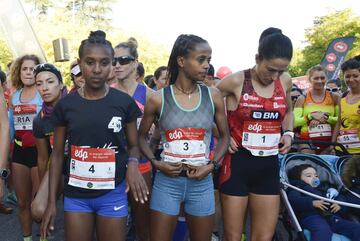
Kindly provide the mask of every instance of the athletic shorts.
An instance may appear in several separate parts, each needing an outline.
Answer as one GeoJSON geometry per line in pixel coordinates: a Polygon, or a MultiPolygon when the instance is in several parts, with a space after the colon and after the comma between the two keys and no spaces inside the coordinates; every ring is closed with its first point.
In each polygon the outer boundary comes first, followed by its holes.
{"type": "Polygon", "coordinates": [[[14,144],[14,148],[12,158],[12,162],[24,165],[30,168],[36,167],[37,165],[37,150],[35,146],[33,147],[29,147],[23,148],[17,144],[15,142],[14,144]]]}
{"type": "Polygon", "coordinates": [[[184,209],[187,214],[195,216],[208,216],[214,214],[215,212],[214,190],[213,185],[212,175],[210,174],[200,181],[183,176],[173,177],[168,176],[159,171],[158,170],[155,176],[154,185],[152,191],[150,206],[151,209],[165,214],[174,216],[179,215],[180,207],[181,203],[184,202],[184,209]]]}
{"type": "Polygon", "coordinates": [[[126,186],[126,182],[124,181],[115,188],[115,189],[101,196],[94,198],[78,198],[64,197],[64,212],[94,213],[99,216],[118,218],[126,217],[128,214],[128,208],[127,195],[125,191],[126,186]]]}
{"type": "Polygon", "coordinates": [[[152,166],[150,161],[145,159],[146,160],[139,160],[139,163],[138,168],[141,174],[143,174],[151,171],[152,170],[152,166]]]}
{"type": "Polygon", "coordinates": [[[250,193],[262,195],[278,195],[280,188],[279,166],[278,159],[278,155],[262,157],[254,156],[249,151],[244,148],[240,148],[232,157],[231,162],[231,175],[229,179],[221,185],[220,192],[227,195],[240,196],[248,196],[250,193]]]}

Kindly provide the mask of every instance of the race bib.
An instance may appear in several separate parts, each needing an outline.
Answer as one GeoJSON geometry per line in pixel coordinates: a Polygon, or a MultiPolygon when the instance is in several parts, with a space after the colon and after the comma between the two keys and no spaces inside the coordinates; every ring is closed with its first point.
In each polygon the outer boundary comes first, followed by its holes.
{"type": "Polygon", "coordinates": [[[360,142],[358,134],[358,129],[356,128],[347,130],[342,130],[339,132],[339,136],[337,137],[337,141],[342,144],[345,148],[359,148],[360,146],[360,142]]]}
{"type": "Polygon", "coordinates": [[[255,156],[263,156],[278,155],[278,146],[280,139],[280,125],[276,125],[272,122],[257,122],[245,121],[244,123],[242,141],[242,146],[251,152],[255,156]]]}
{"type": "Polygon", "coordinates": [[[309,136],[310,138],[321,137],[328,137],[332,136],[332,132],[331,127],[329,124],[320,124],[314,127],[310,127],[310,125],[308,129],[309,131],[309,136]]]}
{"type": "Polygon", "coordinates": [[[191,164],[189,165],[199,166],[207,164],[208,160],[206,156],[206,145],[204,141],[205,135],[205,129],[199,128],[176,128],[178,129],[170,130],[166,131],[166,141],[163,145],[164,151],[164,161],[172,163],[177,163],[181,162],[185,164],[191,164]]]}
{"type": "Polygon", "coordinates": [[[76,146],[71,146],[71,152],[70,175],[68,184],[72,186],[87,189],[115,189],[115,153],[113,149],[99,148],[84,148],[76,146]]]}
{"type": "Polygon", "coordinates": [[[16,105],[14,108],[13,114],[14,118],[14,126],[15,130],[32,130],[33,128],[33,121],[37,114],[36,111],[36,105],[22,104],[24,105],[16,105]]]}

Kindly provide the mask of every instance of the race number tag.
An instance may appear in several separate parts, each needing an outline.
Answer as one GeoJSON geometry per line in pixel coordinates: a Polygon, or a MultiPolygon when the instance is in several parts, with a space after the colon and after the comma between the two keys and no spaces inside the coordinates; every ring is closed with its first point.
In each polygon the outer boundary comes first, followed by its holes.
{"type": "Polygon", "coordinates": [[[15,130],[32,130],[33,126],[33,121],[36,116],[36,105],[24,104],[20,105],[16,105],[13,112],[14,118],[14,126],[15,130]]]}
{"type": "Polygon", "coordinates": [[[71,146],[71,157],[70,170],[69,185],[86,189],[115,189],[115,153],[113,149],[99,148],[84,148],[76,146],[71,146]]]}
{"type": "Polygon", "coordinates": [[[179,128],[175,129],[166,131],[166,141],[163,145],[164,149],[164,161],[173,163],[177,163],[181,162],[187,164],[198,166],[203,165],[207,163],[206,150],[206,145],[204,141],[205,135],[205,129],[199,128],[179,128]]]}
{"type": "Polygon", "coordinates": [[[331,126],[328,124],[320,124],[314,127],[310,127],[310,125],[308,129],[309,131],[309,136],[310,138],[319,137],[327,137],[332,136],[331,126]]]}
{"type": "Polygon", "coordinates": [[[278,154],[278,146],[280,138],[280,125],[276,125],[272,122],[257,122],[245,121],[244,124],[242,140],[242,146],[251,152],[255,156],[267,156],[274,155],[278,154]]]}
{"type": "Polygon", "coordinates": [[[342,144],[346,148],[359,148],[360,146],[360,142],[358,134],[358,129],[356,128],[347,130],[342,130],[339,132],[339,136],[337,137],[337,141],[342,144]]]}

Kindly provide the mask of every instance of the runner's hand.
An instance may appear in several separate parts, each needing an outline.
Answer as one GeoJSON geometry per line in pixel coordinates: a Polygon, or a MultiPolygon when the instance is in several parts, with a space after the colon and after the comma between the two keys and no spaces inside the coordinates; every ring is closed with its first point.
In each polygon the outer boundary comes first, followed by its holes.
{"type": "Polygon", "coordinates": [[[329,203],[324,201],[325,200],[314,200],[312,203],[314,207],[320,209],[324,211],[328,210],[329,203]]]}
{"type": "Polygon", "coordinates": [[[337,213],[341,208],[340,205],[339,205],[335,203],[334,203],[329,207],[331,208],[331,212],[333,213],[337,213]]]}
{"type": "Polygon", "coordinates": [[[40,231],[41,239],[46,239],[47,236],[50,235],[51,232],[54,231],[54,223],[56,215],[56,205],[54,204],[48,204],[48,205],[43,216],[40,228],[40,231]]]}
{"type": "Polygon", "coordinates": [[[309,127],[315,127],[320,124],[320,121],[316,120],[317,119],[312,119],[309,123],[309,127]]]}
{"type": "Polygon", "coordinates": [[[172,164],[162,161],[158,161],[154,162],[156,169],[157,169],[169,176],[174,177],[178,176],[182,170],[182,163],[176,163],[172,164]]]}
{"type": "Polygon", "coordinates": [[[198,180],[201,180],[214,170],[214,165],[212,164],[207,164],[209,165],[199,166],[188,166],[189,169],[187,171],[187,176],[190,178],[198,180]]]}
{"type": "Polygon", "coordinates": [[[282,144],[280,148],[279,149],[279,153],[281,154],[285,154],[290,151],[291,147],[292,140],[291,136],[287,135],[283,135],[280,139],[279,144],[281,143],[282,144]]]}
{"type": "Polygon", "coordinates": [[[146,183],[143,177],[138,168],[138,164],[134,162],[130,162],[129,161],[128,166],[126,173],[126,191],[127,193],[130,189],[131,190],[134,198],[138,203],[139,200],[142,204],[149,200],[148,199],[149,191],[146,183]]]}
{"type": "Polygon", "coordinates": [[[234,137],[230,137],[230,144],[228,148],[228,152],[231,154],[233,154],[238,151],[238,145],[234,139],[232,138],[234,137]]]}

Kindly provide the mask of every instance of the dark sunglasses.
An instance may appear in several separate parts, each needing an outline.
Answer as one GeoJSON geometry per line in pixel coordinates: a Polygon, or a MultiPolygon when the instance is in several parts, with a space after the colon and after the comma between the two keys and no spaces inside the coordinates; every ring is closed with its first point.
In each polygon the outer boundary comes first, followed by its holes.
{"type": "Polygon", "coordinates": [[[301,95],[296,95],[298,96],[291,96],[291,100],[294,101],[296,101],[299,97],[301,95]]]}
{"type": "Polygon", "coordinates": [[[339,90],[340,89],[336,87],[334,88],[326,88],[327,91],[332,92],[338,92],[339,90]]]}
{"type": "Polygon", "coordinates": [[[112,65],[115,66],[116,66],[117,63],[121,64],[119,65],[124,65],[128,64],[133,61],[135,61],[135,58],[132,56],[123,56],[119,57],[113,58],[112,65]]]}

